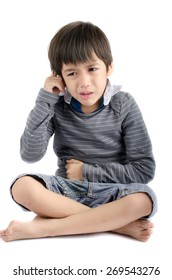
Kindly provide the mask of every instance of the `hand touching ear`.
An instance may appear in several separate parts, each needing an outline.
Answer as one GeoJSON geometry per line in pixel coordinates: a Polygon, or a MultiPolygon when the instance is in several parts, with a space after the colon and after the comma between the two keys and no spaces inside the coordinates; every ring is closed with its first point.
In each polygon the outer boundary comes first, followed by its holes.
{"type": "Polygon", "coordinates": [[[54,72],[52,72],[52,73],[45,81],[44,86],[44,90],[45,90],[51,93],[57,94],[61,92],[64,92],[65,88],[65,86],[62,78],[54,72]]]}
{"type": "Polygon", "coordinates": [[[72,180],[77,180],[81,181],[83,180],[82,171],[83,166],[83,162],[79,161],[80,160],[71,159],[66,161],[67,165],[66,163],[66,169],[67,179],[72,180]]]}

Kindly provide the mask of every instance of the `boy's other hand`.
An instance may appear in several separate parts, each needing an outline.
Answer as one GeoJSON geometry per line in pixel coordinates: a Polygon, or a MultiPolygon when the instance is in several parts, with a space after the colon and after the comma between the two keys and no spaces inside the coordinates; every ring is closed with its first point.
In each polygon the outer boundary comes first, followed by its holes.
{"type": "Polygon", "coordinates": [[[53,71],[52,73],[45,81],[44,86],[44,90],[46,90],[48,92],[52,93],[57,94],[61,92],[64,92],[65,88],[65,86],[63,80],[60,76],[56,75],[55,71],[54,73],[53,71]]]}
{"type": "Polygon", "coordinates": [[[82,172],[83,162],[79,161],[80,160],[71,159],[66,161],[67,165],[66,163],[66,171],[67,179],[72,180],[77,180],[82,181],[83,179],[82,172]]]}

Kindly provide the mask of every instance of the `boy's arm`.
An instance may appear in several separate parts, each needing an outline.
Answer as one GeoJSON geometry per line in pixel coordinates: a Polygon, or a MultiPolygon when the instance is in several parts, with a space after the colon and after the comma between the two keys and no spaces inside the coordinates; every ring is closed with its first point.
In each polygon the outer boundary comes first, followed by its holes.
{"type": "Polygon", "coordinates": [[[25,129],[20,141],[20,151],[21,157],[24,161],[29,162],[35,162],[41,159],[44,155],[47,149],[48,143],[51,136],[53,135],[54,131],[52,120],[54,113],[54,106],[58,99],[60,95],[45,91],[44,89],[41,89],[37,98],[35,106],[29,115],[27,121],[25,129]]]}
{"type": "Polygon", "coordinates": [[[45,79],[44,88],[41,89],[37,98],[36,103],[34,109],[30,112],[24,132],[21,138],[20,151],[21,156],[24,161],[30,162],[34,162],[40,160],[44,155],[47,149],[48,144],[50,137],[54,134],[54,129],[52,119],[54,115],[54,107],[57,102],[59,98],[59,93],[64,92],[65,88],[63,81],[64,80],[53,71],[50,76],[45,79]]]}
{"type": "Polygon", "coordinates": [[[127,161],[124,165],[118,162],[106,162],[106,158],[104,163],[98,163],[94,165],[91,165],[84,163],[83,168],[83,178],[86,180],[95,182],[109,182],[120,183],[124,184],[136,182],[145,184],[152,180],[154,176],[155,170],[155,163],[154,158],[152,152],[152,147],[150,139],[143,119],[140,110],[135,101],[131,95],[127,94],[126,102],[122,102],[120,114],[122,121],[122,130],[123,138],[126,150],[127,161]]]}

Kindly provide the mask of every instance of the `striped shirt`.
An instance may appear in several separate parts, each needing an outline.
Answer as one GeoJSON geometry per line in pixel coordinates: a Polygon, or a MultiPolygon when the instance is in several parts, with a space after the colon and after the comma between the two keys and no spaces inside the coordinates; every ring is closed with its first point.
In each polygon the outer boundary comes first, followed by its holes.
{"type": "Polygon", "coordinates": [[[77,159],[83,162],[83,178],[89,182],[120,183],[124,184],[131,183],[142,183],[146,184],[153,179],[155,171],[155,163],[153,155],[151,142],[140,110],[135,100],[129,93],[121,91],[119,88],[108,83],[104,96],[104,106],[89,114],[84,114],[74,109],[70,104],[71,98],[70,94],[63,96],[56,94],[49,93],[43,89],[40,89],[35,105],[28,117],[25,129],[21,138],[21,156],[24,161],[29,162],[35,162],[41,159],[45,155],[50,137],[54,136],[53,148],[58,160],[58,167],[55,174],[66,178],[66,171],[65,167],[67,159],[77,159]]]}

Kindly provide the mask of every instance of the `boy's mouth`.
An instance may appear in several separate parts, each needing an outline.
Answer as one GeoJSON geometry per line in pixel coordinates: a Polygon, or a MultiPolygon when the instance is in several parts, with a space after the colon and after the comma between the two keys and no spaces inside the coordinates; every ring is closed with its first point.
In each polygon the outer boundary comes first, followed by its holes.
{"type": "Polygon", "coordinates": [[[78,94],[82,97],[80,98],[86,99],[90,98],[91,96],[92,98],[93,92],[80,92],[80,94],[78,94]]]}

